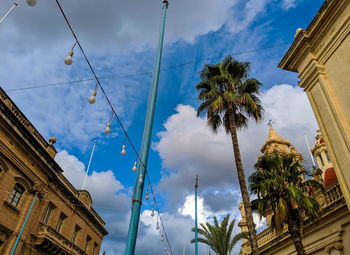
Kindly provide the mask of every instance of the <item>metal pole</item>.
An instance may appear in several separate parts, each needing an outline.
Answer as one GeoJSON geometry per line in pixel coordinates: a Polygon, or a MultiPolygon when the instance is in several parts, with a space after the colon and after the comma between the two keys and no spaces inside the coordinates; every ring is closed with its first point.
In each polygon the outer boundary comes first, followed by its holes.
{"type": "Polygon", "coordinates": [[[197,220],[197,196],[198,180],[198,175],[196,176],[195,191],[195,255],[198,255],[198,234],[197,229],[198,231],[197,223],[198,225],[197,220]]]}
{"type": "Polygon", "coordinates": [[[5,19],[12,11],[18,4],[16,1],[13,5],[5,15],[0,21],[0,25],[5,19]]]}
{"type": "Polygon", "coordinates": [[[311,152],[311,150],[307,139],[306,134],[304,134],[305,140],[310,154],[311,160],[312,158],[313,166],[316,166],[315,163],[313,156],[311,152]]]}
{"type": "Polygon", "coordinates": [[[145,176],[145,171],[147,166],[153,123],[156,101],[159,77],[160,68],[162,53],[163,42],[165,25],[166,11],[168,7],[168,1],[164,0],[162,10],[162,17],[161,22],[159,39],[153,81],[149,97],[147,112],[142,143],[141,151],[140,155],[142,163],[143,164],[139,163],[138,167],[137,180],[142,179],[142,183],[136,182],[134,189],[134,193],[132,201],[132,211],[129,226],[128,235],[125,252],[125,255],[133,255],[135,252],[136,241],[138,229],[141,206],[142,202],[142,198],[145,176]]]}
{"type": "Polygon", "coordinates": [[[14,246],[12,251],[11,254],[12,255],[13,255],[17,246],[21,236],[24,228],[31,212],[32,208],[37,197],[37,193],[35,193],[35,195],[29,210],[27,214],[26,218],[23,224],[21,229],[14,246]]]}
{"type": "Polygon", "coordinates": [[[90,158],[87,169],[84,179],[81,190],[84,190],[85,185],[88,174],[88,173],[90,166],[94,151],[96,143],[96,139],[94,142],[94,143],[90,158]]]}

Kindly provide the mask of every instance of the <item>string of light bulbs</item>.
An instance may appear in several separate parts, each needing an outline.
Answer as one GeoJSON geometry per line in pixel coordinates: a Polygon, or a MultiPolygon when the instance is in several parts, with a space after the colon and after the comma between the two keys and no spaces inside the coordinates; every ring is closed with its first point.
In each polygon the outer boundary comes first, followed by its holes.
{"type": "MultiPolygon", "coordinates": [[[[90,105],[95,103],[95,97],[97,93],[97,86],[100,88],[112,111],[112,113],[116,118],[118,122],[124,133],[125,137],[123,147],[121,154],[122,156],[126,155],[125,143],[127,139],[136,155],[136,158],[139,159],[139,163],[144,167],[148,182],[148,186],[151,191],[154,203],[157,209],[157,223],[156,227],[159,231],[158,217],[160,221],[162,226],[162,236],[161,241],[163,238],[163,232],[166,238],[166,243],[163,250],[167,251],[167,247],[168,245],[170,250],[169,255],[173,254],[166,232],[163,220],[162,220],[156,200],[152,187],[148,174],[146,167],[142,161],[136,149],[126,131],[112,104],[107,95],[101,83],[85,53],[73,29],[58,0],[55,0],[75,40],[75,42],[72,48],[69,52],[67,58],[63,61],[67,65],[72,65],[73,61],[72,57],[74,53],[72,52],[77,44],[94,77],[97,83],[93,92],[89,100],[90,105]]],[[[105,133],[108,134],[110,133],[110,125],[111,119],[110,119],[105,130],[105,133]]],[[[137,166],[137,162],[135,162],[134,166],[132,170],[137,166]]],[[[151,209],[154,215],[154,208],[151,209]]],[[[143,181],[141,177],[141,181],[143,181]]]]}
{"type": "MultiPolygon", "coordinates": [[[[50,87],[67,85],[76,83],[80,83],[95,80],[95,78],[84,78],[86,79],[81,79],[69,81],[39,85],[35,86],[7,89],[7,91],[18,91],[50,87]]],[[[215,59],[223,58],[225,56],[215,56],[213,57],[209,57],[200,59],[196,59],[178,64],[165,67],[160,69],[161,72],[170,70],[182,67],[188,65],[202,62],[215,59]]],[[[125,78],[142,76],[150,74],[154,71],[149,71],[130,73],[99,77],[99,80],[110,79],[118,79],[125,78]]],[[[262,51],[278,47],[285,45],[291,44],[291,42],[282,42],[280,43],[254,49],[236,52],[230,55],[236,56],[244,54],[262,51]]]]}

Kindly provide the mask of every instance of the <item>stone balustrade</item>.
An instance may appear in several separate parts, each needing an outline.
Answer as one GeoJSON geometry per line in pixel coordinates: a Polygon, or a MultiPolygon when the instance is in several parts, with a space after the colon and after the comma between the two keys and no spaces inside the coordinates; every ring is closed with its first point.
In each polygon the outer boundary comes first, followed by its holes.
{"type": "MultiPolygon", "coordinates": [[[[327,212],[331,210],[339,204],[343,197],[339,184],[337,182],[327,187],[324,191],[318,190],[314,195],[315,199],[317,200],[320,205],[322,209],[322,214],[327,212]]],[[[278,236],[273,229],[267,228],[257,235],[258,247],[261,248],[270,244],[271,242],[284,239],[289,236],[288,231],[288,226],[284,225],[283,231],[278,236]]],[[[241,255],[251,254],[251,250],[249,242],[244,242],[241,247],[241,255]]]]}

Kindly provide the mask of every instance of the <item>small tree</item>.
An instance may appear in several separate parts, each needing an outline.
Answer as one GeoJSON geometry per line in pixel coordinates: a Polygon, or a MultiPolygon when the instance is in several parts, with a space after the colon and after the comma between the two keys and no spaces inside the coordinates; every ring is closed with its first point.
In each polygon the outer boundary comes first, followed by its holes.
{"type": "Polygon", "coordinates": [[[287,224],[289,231],[298,255],[302,255],[306,254],[302,243],[301,235],[303,226],[304,215],[314,217],[318,214],[320,207],[317,201],[309,195],[309,190],[313,187],[321,187],[319,183],[313,180],[305,180],[304,176],[309,174],[303,167],[300,161],[295,154],[282,155],[276,152],[272,154],[261,156],[255,166],[256,171],[249,177],[250,189],[252,193],[257,195],[257,199],[252,201],[252,208],[261,215],[268,210],[272,210],[273,214],[271,222],[271,226],[276,230],[279,235],[283,230],[283,224],[287,224]]]}
{"type": "MultiPolygon", "coordinates": [[[[230,215],[227,215],[222,221],[219,225],[217,219],[218,218],[214,217],[214,226],[209,223],[204,224],[202,223],[200,224],[202,228],[198,228],[198,233],[203,236],[198,238],[198,242],[200,242],[208,245],[216,254],[221,255],[228,255],[232,250],[234,246],[239,240],[243,238],[247,238],[248,233],[240,233],[232,237],[232,233],[235,221],[234,218],[229,224],[229,219],[230,215]]],[[[194,238],[191,242],[192,243],[196,242],[194,238]]],[[[193,228],[192,231],[195,232],[195,228],[193,228]]]]}

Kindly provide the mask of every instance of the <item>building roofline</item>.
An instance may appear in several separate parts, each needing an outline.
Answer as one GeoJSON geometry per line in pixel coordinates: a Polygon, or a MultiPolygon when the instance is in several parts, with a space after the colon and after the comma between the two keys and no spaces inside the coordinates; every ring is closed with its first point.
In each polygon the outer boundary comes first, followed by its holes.
{"type": "Polygon", "coordinates": [[[50,146],[28,119],[26,117],[23,113],[0,86],[0,110],[4,110],[7,112],[3,112],[12,119],[11,120],[16,122],[16,124],[19,128],[19,132],[23,135],[22,139],[28,140],[33,146],[32,150],[38,150],[41,156],[45,159],[44,164],[53,172],[53,177],[57,182],[63,186],[65,191],[69,193],[75,199],[77,203],[81,204],[80,208],[84,211],[87,216],[93,220],[95,224],[99,227],[103,235],[107,235],[108,233],[104,226],[105,223],[92,207],[89,209],[80,201],[78,196],[79,192],[63,175],[63,170],[54,159],[47,151],[46,148],[50,146]]]}
{"type": "Polygon", "coordinates": [[[306,30],[302,30],[298,33],[293,42],[282,59],[278,65],[279,68],[294,72],[298,72],[298,70],[294,68],[289,67],[285,66],[290,62],[290,60],[291,55],[293,55],[295,51],[302,42],[302,41],[306,39],[306,35],[310,33],[322,17],[325,11],[326,11],[330,4],[334,2],[334,0],[325,0],[325,1],[320,8],[308,26],[306,30]]]}

